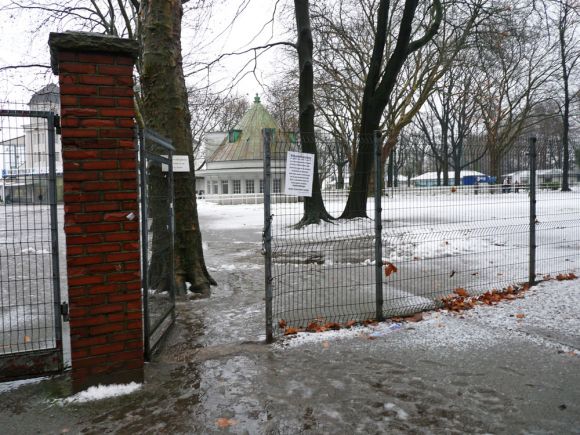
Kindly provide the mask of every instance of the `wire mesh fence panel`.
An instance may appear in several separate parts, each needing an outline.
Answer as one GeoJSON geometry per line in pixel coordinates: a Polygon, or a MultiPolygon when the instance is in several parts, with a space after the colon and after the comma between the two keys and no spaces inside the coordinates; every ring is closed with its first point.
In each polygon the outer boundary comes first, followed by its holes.
{"type": "Polygon", "coordinates": [[[174,228],[173,215],[173,185],[172,158],[173,148],[169,141],[160,137],[150,130],[144,130],[140,135],[141,183],[142,243],[144,313],[145,349],[146,358],[149,358],[175,319],[175,299],[173,249],[174,228]]]}
{"type": "MultiPolygon", "coordinates": [[[[293,176],[285,170],[289,151],[301,152],[301,141],[279,133],[271,143],[271,205],[273,321],[279,327],[309,328],[323,327],[331,323],[343,323],[374,318],[376,313],[374,255],[375,236],[373,186],[365,182],[373,176],[373,139],[369,137],[371,150],[368,165],[358,176],[363,178],[363,189],[350,191],[341,189],[329,189],[323,173],[318,175],[323,181],[322,190],[315,180],[311,197],[286,195],[293,176]],[[339,220],[349,200],[352,218],[339,220]]],[[[323,143],[328,138],[316,137],[318,148],[335,144],[323,143]]]]}
{"type": "Polygon", "coordinates": [[[278,325],[277,333],[290,328],[317,330],[328,328],[329,324],[406,315],[440,306],[444,297],[454,293],[474,295],[516,287],[542,278],[578,272],[580,264],[580,175],[575,160],[579,147],[571,140],[568,176],[564,175],[565,160],[561,139],[520,137],[506,143],[479,136],[466,137],[460,142],[433,136],[426,138],[420,135],[401,137],[395,152],[381,152],[386,143],[379,139],[376,157],[365,144],[365,139],[359,141],[358,161],[351,168],[351,161],[337,155],[339,139],[317,136],[318,161],[317,170],[321,181],[320,200],[315,200],[316,180],[311,198],[288,195],[288,151],[301,151],[302,144],[280,135],[272,141],[271,188],[272,322],[278,325]],[[561,190],[567,178],[569,189],[561,190]]]}
{"type": "Polygon", "coordinates": [[[527,281],[529,257],[529,201],[527,180],[516,178],[514,174],[528,169],[529,165],[527,140],[519,141],[492,159],[489,150],[489,145],[482,140],[473,139],[461,149],[461,160],[444,159],[440,154],[430,159],[418,175],[402,177],[390,187],[387,180],[383,201],[383,259],[396,265],[398,271],[385,278],[385,316],[402,315],[437,306],[441,298],[461,288],[473,295],[527,281]]]}
{"type": "Polygon", "coordinates": [[[579,274],[580,268],[580,172],[578,162],[574,163],[574,150],[580,150],[580,142],[574,139],[569,142],[570,163],[567,178],[564,174],[564,158],[561,138],[551,138],[539,137],[536,146],[537,165],[536,176],[536,245],[536,279],[541,279],[547,275],[556,276],[571,273],[579,274]],[[568,188],[563,191],[562,186],[567,179],[568,188]]]}
{"type": "MultiPolygon", "coordinates": [[[[21,110],[28,107],[11,105],[9,109],[0,109],[0,162],[2,169],[2,176],[0,180],[0,289],[0,357],[21,353],[30,354],[30,360],[17,362],[29,367],[35,366],[39,370],[54,371],[62,368],[62,336],[60,318],[60,281],[57,221],[57,192],[63,193],[57,187],[56,169],[62,170],[60,156],[55,153],[54,115],[49,112],[33,112],[21,110]],[[47,359],[45,352],[40,359],[34,359],[33,352],[54,351],[47,359]]],[[[2,375],[9,374],[11,362],[0,363],[2,375]]],[[[28,374],[22,370],[21,376],[28,374]]]]}

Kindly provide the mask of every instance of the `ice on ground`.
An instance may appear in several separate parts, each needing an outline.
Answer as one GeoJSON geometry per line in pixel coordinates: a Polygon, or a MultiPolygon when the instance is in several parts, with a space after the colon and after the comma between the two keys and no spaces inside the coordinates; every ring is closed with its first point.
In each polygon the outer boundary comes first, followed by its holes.
{"type": "Polygon", "coordinates": [[[132,382],[128,384],[99,385],[91,387],[74,395],[59,401],[61,404],[82,403],[116,397],[133,393],[142,388],[142,384],[132,382]]]}

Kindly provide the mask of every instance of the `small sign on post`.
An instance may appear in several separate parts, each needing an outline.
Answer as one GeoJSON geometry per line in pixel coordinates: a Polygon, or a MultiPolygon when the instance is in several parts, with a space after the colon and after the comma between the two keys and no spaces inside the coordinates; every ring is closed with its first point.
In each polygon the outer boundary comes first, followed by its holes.
{"type": "MultiPolygon", "coordinates": [[[[173,167],[173,172],[190,172],[189,159],[189,155],[173,155],[172,161],[173,167]]],[[[169,167],[165,164],[162,164],[162,172],[167,172],[169,167]]],[[[163,157],[168,158],[165,154],[163,157]]]]}
{"type": "Polygon", "coordinates": [[[312,189],[314,170],[314,154],[289,151],[287,153],[286,166],[285,189],[285,194],[290,195],[308,197],[312,197],[312,189]]]}

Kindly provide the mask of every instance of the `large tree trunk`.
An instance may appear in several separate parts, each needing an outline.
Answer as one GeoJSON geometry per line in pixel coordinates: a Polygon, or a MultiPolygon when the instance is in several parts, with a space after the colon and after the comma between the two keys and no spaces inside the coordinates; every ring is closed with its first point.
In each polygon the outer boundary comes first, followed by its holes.
{"type": "Polygon", "coordinates": [[[321,185],[318,170],[318,156],[314,131],[314,118],[315,110],[313,100],[313,45],[310,21],[309,0],[295,0],[295,13],[298,33],[297,46],[299,65],[299,124],[302,152],[314,154],[315,158],[312,196],[304,198],[304,214],[297,227],[313,224],[319,224],[320,220],[329,221],[334,218],[326,211],[321,192],[321,185]]]}
{"type": "Polygon", "coordinates": [[[501,174],[501,167],[503,156],[501,151],[497,147],[492,145],[493,146],[489,146],[490,171],[490,175],[496,178],[496,183],[502,183],[501,174]]]}
{"type": "MultiPolygon", "coordinates": [[[[358,152],[354,176],[347,203],[341,217],[343,219],[366,217],[366,205],[374,158],[373,153],[373,144],[374,132],[379,129],[381,118],[388,102],[400,71],[409,54],[419,49],[429,42],[437,33],[442,17],[442,9],[440,0],[433,0],[434,14],[433,20],[423,36],[415,41],[411,41],[412,26],[414,17],[419,0],[405,0],[403,11],[397,35],[397,41],[392,53],[386,63],[383,62],[387,40],[388,25],[391,19],[390,14],[391,0],[380,0],[377,15],[377,28],[362,100],[361,120],[358,152]]],[[[386,149],[386,154],[390,153],[391,149],[386,149]]]]}
{"type": "Polygon", "coordinates": [[[569,182],[569,123],[570,96],[569,93],[569,73],[566,61],[566,53],[565,26],[561,22],[559,32],[560,50],[561,60],[562,76],[564,88],[564,105],[562,117],[563,123],[563,135],[562,139],[563,145],[563,155],[562,178],[561,191],[570,191],[569,182]]]}
{"type": "MultiPolygon", "coordinates": [[[[178,291],[185,291],[185,283],[190,282],[192,291],[209,295],[210,284],[216,284],[209,274],[205,265],[197,211],[192,139],[190,123],[191,116],[189,110],[182,63],[181,46],[181,22],[183,14],[181,0],[141,0],[140,19],[141,69],[140,80],[142,96],[142,113],[145,126],[171,139],[178,155],[189,155],[190,172],[174,173],[175,189],[175,223],[176,227],[174,252],[175,266],[175,280],[178,291]]],[[[154,263],[167,261],[167,259],[154,255],[151,271],[163,270],[165,266],[154,263]]],[[[152,210],[153,220],[165,211],[152,210]]],[[[153,253],[160,247],[153,244],[153,253]]]]}

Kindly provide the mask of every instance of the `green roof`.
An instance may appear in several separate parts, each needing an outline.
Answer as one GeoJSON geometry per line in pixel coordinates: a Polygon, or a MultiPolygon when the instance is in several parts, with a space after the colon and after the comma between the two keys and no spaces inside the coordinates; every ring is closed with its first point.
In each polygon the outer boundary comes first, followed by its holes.
{"type": "Polygon", "coordinates": [[[275,141],[279,143],[288,143],[284,148],[289,148],[290,142],[289,135],[281,133],[279,127],[274,119],[261,103],[259,97],[255,96],[254,103],[241,119],[230,134],[228,134],[213,154],[208,158],[208,162],[232,161],[241,160],[263,160],[263,152],[262,129],[268,128],[276,130],[275,137],[275,141]]]}

